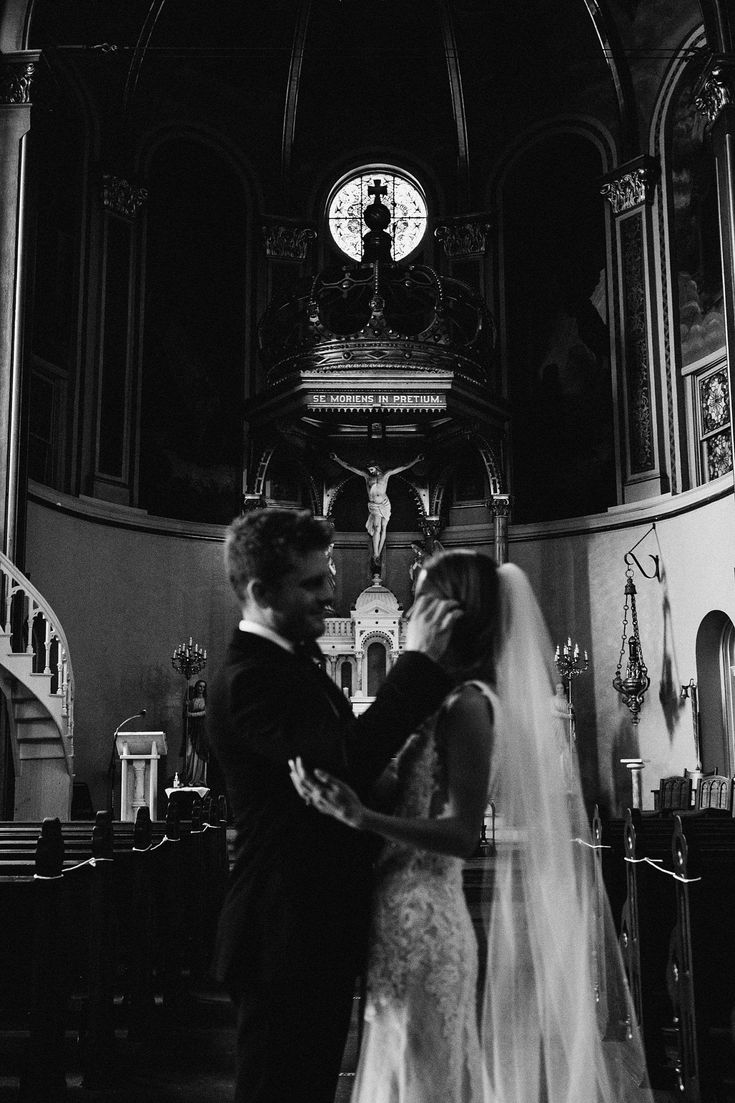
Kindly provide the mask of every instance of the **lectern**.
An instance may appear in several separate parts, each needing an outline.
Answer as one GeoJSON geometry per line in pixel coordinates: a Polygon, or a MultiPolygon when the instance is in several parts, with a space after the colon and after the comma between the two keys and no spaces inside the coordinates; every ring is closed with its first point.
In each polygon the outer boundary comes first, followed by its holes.
{"type": "Polygon", "coordinates": [[[157,818],[158,760],[167,753],[165,733],[161,731],[149,731],[147,732],[125,732],[117,736],[116,743],[118,754],[122,764],[120,820],[134,822],[139,808],[147,806],[152,820],[157,818]]]}

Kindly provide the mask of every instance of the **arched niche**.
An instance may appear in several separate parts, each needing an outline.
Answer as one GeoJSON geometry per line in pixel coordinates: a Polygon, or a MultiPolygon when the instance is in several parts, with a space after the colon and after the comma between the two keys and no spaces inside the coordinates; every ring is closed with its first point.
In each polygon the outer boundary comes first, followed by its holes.
{"type": "Polygon", "coordinates": [[[562,130],[539,135],[512,160],[500,184],[503,244],[502,261],[505,342],[509,396],[513,412],[514,519],[520,522],[533,522],[602,511],[616,502],[611,336],[609,332],[605,212],[599,196],[599,179],[605,168],[599,145],[580,131],[562,130]]]}
{"type": "Polygon", "coordinates": [[[339,668],[339,673],[338,684],[343,693],[346,692],[347,697],[352,697],[355,691],[355,684],[354,680],[355,674],[355,670],[354,663],[349,658],[341,661],[339,668]]]}
{"type": "Polygon", "coordinates": [[[367,681],[367,697],[375,697],[386,676],[387,670],[387,652],[385,644],[379,640],[374,640],[368,644],[366,651],[367,681]]]}
{"type": "Polygon", "coordinates": [[[145,306],[142,357],[143,370],[139,505],[154,513],[191,520],[224,523],[238,512],[240,504],[246,317],[247,198],[241,177],[226,157],[194,134],[171,134],[157,144],[146,160],[146,182],[148,190],[145,306]]]}
{"type": "Polygon", "coordinates": [[[729,616],[720,610],[713,610],[701,621],[696,640],[696,654],[699,727],[703,769],[705,773],[716,770],[721,773],[732,774],[735,767],[735,716],[733,686],[735,655],[735,627],[729,616]]]}

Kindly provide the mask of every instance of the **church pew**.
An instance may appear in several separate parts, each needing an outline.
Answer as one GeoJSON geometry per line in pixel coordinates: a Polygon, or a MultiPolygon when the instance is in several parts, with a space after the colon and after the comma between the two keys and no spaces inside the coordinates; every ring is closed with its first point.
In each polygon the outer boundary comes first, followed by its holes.
{"type": "MultiPolygon", "coordinates": [[[[628,892],[622,918],[620,940],[624,963],[643,1035],[649,1072],[654,1087],[672,1091],[691,1102],[699,1099],[697,1087],[690,1087],[698,1078],[683,1071],[688,1066],[697,1066],[701,1046],[708,1040],[702,1031],[694,1043],[686,1022],[696,1016],[695,1003],[699,1003],[702,1023],[711,1021],[707,984],[713,983],[705,948],[722,947],[724,954],[732,957],[733,933],[721,907],[714,907],[712,898],[682,923],[686,930],[690,921],[695,923],[694,943],[699,949],[702,972],[709,978],[704,986],[700,984],[696,996],[681,968],[680,959],[690,944],[681,933],[681,894],[689,898],[689,888],[662,871],[678,872],[672,861],[672,837],[675,829],[685,831],[706,867],[707,892],[697,892],[702,898],[712,892],[728,899],[735,884],[735,822],[729,817],[713,817],[696,813],[661,817],[629,812],[626,818],[625,837],[628,892]],[[658,865],[658,869],[642,860],[647,859],[658,865]]],[[[720,1007],[718,1020],[722,1030],[727,1016],[720,1007]]],[[[703,1100],[716,1099],[716,1095],[704,1095],[703,1100]]]]}
{"type": "Polygon", "coordinates": [[[625,820],[623,836],[624,850],[623,863],[625,870],[627,893],[621,916],[620,947],[636,1014],[644,1042],[649,1073],[653,1086],[665,1090],[672,1090],[674,1080],[665,1040],[665,1029],[670,1023],[671,1011],[666,979],[669,944],[675,921],[673,884],[672,880],[644,860],[670,867],[671,834],[673,825],[672,818],[645,817],[628,809],[625,820]]]}
{"type": "Polygon", "coordinates": [[[724,1098],[727,1089],[732,1099],[735,1080],[735,1054],[733,1046],[733,1016],[735,1012],[735,934],[732,917],[735,912],[735,822],[676,815],[672,840],[671,859],[677,878],[674,882],[676,917],[667,968],[667,976],[672,1006],[672,1023],[669,1031],[678,1095],[689,1103],[707,1103],[711,1100],[724,1098]]]}
{"type": "MultiPolygon", "coordinates": [[[[27,868],[38,824],[0,824],[0,853],[5,840],[12,840],[5,865],[0,857],[0,902],[5,928],[23,916],[22,931],[33,928],[33,887],[48,884],[59,894],[54,921],[55,936],[62,932],[63,953],[57,949],[54,978],[58,993],[53,1005],[67,1010],[70,999],[76,1008],[85,1088],[101,1087],[109,1080],[114,1044],[114,995],[121,996],[131,1042],[140,1044],[147,1038],[157,991],[170,1006],[182,996],[184,972],[194,976],[197,972],[193,958],[198,954],[200,976],[209,955],[197,945],[206,931],[204,903],[219,908],[212,891],[220,882],[226,849],[225,824],[178,826],[174,812],[165,825],[138,821],[115,832],[106,813],[102,830],[97,826],[91,839],[89,823],[82,825],[88,840],[80,841],[79,825],[57,825],[60,846],[59,871],[50,882],[35,881],[27,868]],[[64,837],[74,838],[76,862],[64,861],[64,837]],[[182,901],[195,900],[198,918],[194,924],[182,901]],[[81,863],[93,855],[96,863],[81,863]],[[26,874],[17,874],[25,862],[26,874]]],[[[22,994],[28,991],[28,976],[18,974],[15,986],[5,985],[7,1011],[15,1005],[16,1021],[26,1026],[29,1012],[22,994]]],[[[39,956],[26,939],[15,958],[38,966],[39,956]]],[[[50,1055],[63,1048],[63,1027],[61,1045],[44,1045],[50,1055]]],[[[37,1062],[28,1061],[28,1069],[40,1068],[37,1062]]],[[[27,1098],[35,1100],[36,1084],[27,1098]]],[[[64,1015],[67,1028],[74,1016],[64,1015]]]]}
{"type": "Polygon", "coordinates": [[[64,888],[61,876],[60,834],[51,820],[37,842],[38,859],[37,863],[38,877],[28,876],[0,875],[0,926],[2,930],[2,984],[0,988],[0,1014],[4,1023],[13,1012],[12,1024],[19,1022],[28,1035],[25,1057],[20,1069],[20,1103],[52,1103],[64,1094],[66,1083],[64,1076],[64,993],[65,933],[60,918],[64,888]]]}
{"type": "Polygon", "coordinates": [[[595,805],[591,826],[592,839],[595,844],[599,875],[602,879],[607,894],[616,931],[619,937],[622,912],[627,893],[624,857],[625,852],[624,833],[624,819],[602,817],[599,808],[595,805]]]}

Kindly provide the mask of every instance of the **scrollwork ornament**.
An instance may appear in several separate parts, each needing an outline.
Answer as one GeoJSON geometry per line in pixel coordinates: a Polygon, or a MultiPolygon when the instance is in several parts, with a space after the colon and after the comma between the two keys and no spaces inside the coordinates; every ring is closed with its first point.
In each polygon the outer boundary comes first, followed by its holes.
{"type": "Polygon", "coordinates": [[[442,243],[446,256],[450,259],[477,257],[485,255],[489,247],[492,224],[487,218],[464,218],[441,223],[434,230],[435,237],[442,243]]]}
{"type": "Polygon", "coordinates": [[[700,383],[700,394],[702,425],[705,432],[710,432],[723,426],[729,421],[729,388],[725,370],[714,373],[700,383]]]}
{"type": "Polygon", "coordinates": [[[35,70],[35,63],[30,61],[22,61],[3,59],[0,63],[0,105],[25,105],[30,103],[30,89],[35,70]]]}
{"type": "Polygon", "coordinates": [[[281,223],[267,223],[262,225],[262,231],[266,254],[269,259],[276,259],[302,261],[306,259],[309,243],[317,237],[316,232],[312,227],[292,225],[281,223]]]}
{"type": "Polygon", "coordinates": [[[732,453],[732,443],[729,429],[712,436],[706,443],[708,476],[710,480],[717,478],[731,471],[733,466],[732,453]]]}
{"type": "Polygon", "coordinates": [[[110,174],[104,174],[102,178],[103,196],[103,205],[106,210],[128,219],[133,219],[139,209],[148,197],[148,189],[131,185],[126,179],[110,174]]]}
{"type": "Polygon", "coordinates": [[[733,102],[733,94],[731,81],[723,68],[717,66],[707,75],[694,98],[695,106],[698,112],[704,116],[710,124],[715,121],[724,107],[733,102]]]}
{"type": "Polygon", "coordinates": [[[657,171],[647,164],[633,169],[604,184],[600,193],[610,202],[613,212],[616,216],[636,208],[652,200],[657,178],[657,171]]]}

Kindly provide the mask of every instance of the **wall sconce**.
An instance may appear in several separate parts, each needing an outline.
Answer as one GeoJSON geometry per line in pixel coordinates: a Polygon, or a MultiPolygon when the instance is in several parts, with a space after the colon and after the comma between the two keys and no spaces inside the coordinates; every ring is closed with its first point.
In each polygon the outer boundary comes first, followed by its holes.
{"type": "Polygon", "coordinates": [[[634,584],[632,567],[628,565],[626,572],[626,578],[622,628],[622,638],[620,655],[612,685],[621,696],[622,701],[630,709],[633,724],[637,726],[644,695],[650,685],[650,679],[643,657],[640,639],[636,603],[636,589],[634,584]],[[626,644],[628,648],[625,678],[621,673],[626,644]],[[628,616],[630,612],[632,630],[629,635],[628,616]]]}
{"type": "Polygon", "coordinates": [[[697,684],[692,678],[686,685],[682,684],[680,699],[683,703],[686,699],[691,700],[693,734],[695,749],[695,756],[696,764],[693,776],[700,777],[702,773],[701,748],[701,742],[699,718],[698,697],[698,689],[697,684]]]}

